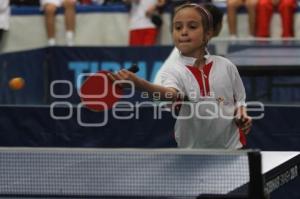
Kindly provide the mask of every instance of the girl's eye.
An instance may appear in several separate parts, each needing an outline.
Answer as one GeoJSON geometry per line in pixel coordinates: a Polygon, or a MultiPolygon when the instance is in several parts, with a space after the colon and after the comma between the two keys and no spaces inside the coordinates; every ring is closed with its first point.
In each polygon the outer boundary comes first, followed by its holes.
{"type": "Polygon", "coordinates": [[[199,25],[195,23],[191,23],[190,25],[189,23],[189,28],[192,29],[196,29],[198,26],[199,25]]]}
{"type": "Polygon", "coordinates": [[[179,25],[175,25],[174,28],[176,30],[180,30],[181,28],[181,26],[179,25]]]}

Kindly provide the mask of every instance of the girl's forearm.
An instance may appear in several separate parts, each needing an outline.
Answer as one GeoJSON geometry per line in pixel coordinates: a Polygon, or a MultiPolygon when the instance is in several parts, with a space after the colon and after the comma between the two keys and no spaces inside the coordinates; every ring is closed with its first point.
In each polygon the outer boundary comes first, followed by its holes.
{"type": "Polygon", "coordinates": [[[152,83],[143,79],[140,79],[136,84],[137,88],[144,90],[150,93],[159,93],[161,97],[161,100],[165,100],[174,101],[178,99],[178,95],[179,93],[175,88],[160,86],[162,85],[154,84],[152,83]]]}

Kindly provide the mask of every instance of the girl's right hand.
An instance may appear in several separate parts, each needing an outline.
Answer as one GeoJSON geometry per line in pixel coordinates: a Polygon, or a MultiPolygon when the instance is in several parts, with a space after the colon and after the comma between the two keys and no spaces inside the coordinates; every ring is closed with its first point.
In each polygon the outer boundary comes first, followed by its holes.
{"type": "Polygon", "coordinates": [[[132,82],[135,86],[139,86],[140,84],[141,79],[140,78],[136,76],[136,74],[132,72],[125,69],[123,69],[115,73],[109,73],[107,74],[110,80],[114,81],[121,80],[119,81],[126,80],[124,83],[121,82],[117,84],[122,87],[129,87],[128,83],[125,82],[128,81],[132,82]]]}

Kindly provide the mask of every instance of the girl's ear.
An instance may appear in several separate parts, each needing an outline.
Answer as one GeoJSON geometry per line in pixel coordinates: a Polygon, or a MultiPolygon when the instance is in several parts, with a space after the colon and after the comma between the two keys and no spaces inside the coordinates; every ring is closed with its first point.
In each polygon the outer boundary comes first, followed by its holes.
{"type": "Polygon", "coordinates": [[[206,35],[207,43],[213,36],[213,31],[211,30],[209,31],[207,31],[206,35]]]}
{"type": "Polygon", "coordinates": [[[213,31],[207,31],[204,36],[205,43],[207,44],[209,41],[213,36],[213,31]]]}

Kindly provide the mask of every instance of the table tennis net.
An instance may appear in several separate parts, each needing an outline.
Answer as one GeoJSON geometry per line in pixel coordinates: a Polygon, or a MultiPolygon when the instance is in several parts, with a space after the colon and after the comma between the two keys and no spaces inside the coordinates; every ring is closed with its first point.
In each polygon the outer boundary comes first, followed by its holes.
{"type": "Polygon", "coordinates": [[[132,198],[155,197],[162,198],[166,197],[179,198],[195,198],[200,195],[209,193],[218,194],[226,194],[235,190],[249,181],[249,172],[248,157],[246,152],[230,152],[174,149],[175,150],[133,149],[64,149],[46,148],[42,149],[32,148],[1,148],[0,153],[0,196],[25,197],[31,198],[31,196],[45,198],[57,197],[84,198],[94,197],[99,198],[132,198]]]}

